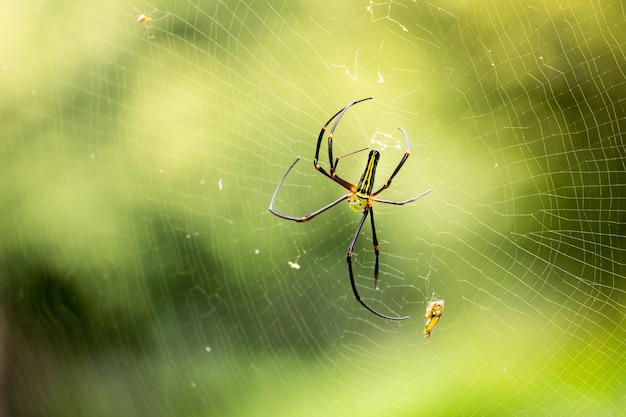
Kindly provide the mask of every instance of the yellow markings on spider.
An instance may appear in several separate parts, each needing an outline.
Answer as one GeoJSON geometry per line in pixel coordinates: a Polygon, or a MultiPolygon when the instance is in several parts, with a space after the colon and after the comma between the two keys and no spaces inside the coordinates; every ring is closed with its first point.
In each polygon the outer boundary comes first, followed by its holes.
{"type": "Polygon", "coordinates": [[[349,207],[354,211],[360,213],[367,207],[371,207],[371,195],[374,183],[374,179],[378,162],[380,158],[380,153],[373,149],[369,154],[367,163],[364,171],[356,189],[349,198],[349,207]]]}
{"type": "Polygon", "coordinates": [[[430,302],[426,310],[425,316],[426,320],[423,333],[425,338],[430,338],[435,327],[438,323],[441,317],[444,307],[444,300],[436,300],[431,302],[430,302]]]}

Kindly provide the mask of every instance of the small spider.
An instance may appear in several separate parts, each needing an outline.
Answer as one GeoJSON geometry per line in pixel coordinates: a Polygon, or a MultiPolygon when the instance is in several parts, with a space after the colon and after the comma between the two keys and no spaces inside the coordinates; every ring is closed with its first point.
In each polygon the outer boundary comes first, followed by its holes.
{"type": "Polygon", "coordinates": [[[444,300],[437,300],[430,302],[426,310],[425,316],[426,320],[423,333],[425,338],[430,338],[431,334],[441,317],[444,307],[444,300]]]}
{"type": "Polygon", "coordinates": [[[135,12],[139,14],[138,19],[137,17],[137,22],[143,24],[144,33],[147,39],[153,39],[154,37],[151,32],[154,27],[154,23],[158,21],[163,20],[171,14],[169,12],[162,16],[158,18],[153,18],[152,15],[158,11],[156,9],[149,13],[145,14],[141,12],[136,8],[134,8],[135,12]]]}
{"type": "Polygon", "coordinates": [[[380,156],[380,152],[372,149],[369,154],[365,169],[358,183],[354,184],[340,177],[336,172],[338,164],[341,158],[366,150],[367,148],[357,150],[338,157],[333,161],[332,142],[334,132],[343,116],[351,106],[372,99],[368,97],[350,103],[331,117],[322,128],[319,134],[313,163],[316,170],[348,191],[347,194],[319,209],[302,217],[290,216],[279,212],[273,207],[279,190],[288,174],[293,168],[300,158],[297,158],[287,170],[281,179],[271,199],[269,208],[270,212],[281,218],[297,222],[305,222],[330,209],[346,199],[350,208],[357,213],[363,214],[349,245],[346,257],[351,285],[356,300],[367,310],[380,317],[392,320],[404,320],[409,316],[395,317],[382,314],[369,307],[359,294],[354,277],[352,265],[352,259],[355,243],[369,214],[371,224],[373,245],[375,256],[374,278],[375,288],[377,289],[379,265],[379,247],[374,220],[373,202],[395,205],[403,205],[414,201],[429,193],[430,189],[408,200],[399,201],[379,199],[377,195],[387,189],[406,161],[410,153],[409,139],[405,131],[399,127],[405,139],[405,153],[389,178],[380,188],[374,191],[374,182],[376,170],[380,156]],[[318,163],[322,141],[328,125],[336,118],[328,136],[329,172],[318,163]]]}

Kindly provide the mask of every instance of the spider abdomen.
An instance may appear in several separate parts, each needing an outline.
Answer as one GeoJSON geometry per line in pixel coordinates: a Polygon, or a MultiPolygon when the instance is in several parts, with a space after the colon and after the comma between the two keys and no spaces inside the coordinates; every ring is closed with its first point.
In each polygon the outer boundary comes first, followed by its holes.
{"type": "Polygon", "coordinates": [[[374,184],[376,170],[380,157],[380,153],[376,150],[371,150],[369,154],[366,166],[364,171],[353,194],[348,199],[350,208],[356,212],[360,212],[364,209],[369,206],[370,202],[369,202],[372,192],[374,184]]]}
{"type": "Polygon", "coordinates": [[[380,157],[380,153],[376,150],[372,150],[369,154],[367,163],[364,171],[361,178],[358,183],[356,193],[358,193],[369,196],[372,192],[374,184],[376,170],[380,157]]]}

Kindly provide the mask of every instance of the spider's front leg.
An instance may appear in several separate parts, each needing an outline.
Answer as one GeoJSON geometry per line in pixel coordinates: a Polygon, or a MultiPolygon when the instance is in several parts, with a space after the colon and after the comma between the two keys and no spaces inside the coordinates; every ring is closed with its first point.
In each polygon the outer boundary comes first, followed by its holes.
{"type": "Polygon", "coordinates": [[[307,214],[303,216],[291,216],[280,212],[274,209],[274,204],[277,197],[279,191],[286,178],[290,172],[296,164],[301,158],[297,158],[287,170],[279,182],[270,201],[269,210],[271,213],[281,218],[297,222],[303,222],[307,221],[328,210],[337,205],[344,200],[348,199],[352,194],[347,194],[341,197],[321,208],[311,213],[307,214]]]}

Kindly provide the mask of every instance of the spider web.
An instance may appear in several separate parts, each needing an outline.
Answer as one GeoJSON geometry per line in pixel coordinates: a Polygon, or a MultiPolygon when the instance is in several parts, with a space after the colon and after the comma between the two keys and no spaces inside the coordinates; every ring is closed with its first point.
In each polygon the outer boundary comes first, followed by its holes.
{"type": "MultiPolygon", "coordinates": [[[[155,3],[29,2],[2,5],[1,24],[6,34],[1,48],[2,170],[0,353],[3,396],[0,415],[153,415],[447,415],[617,415],[626,407],[625,290],[626,150],[622,138],[626,125],[624,102],[626,14],[621,1],[559,2],[272,2],[209,2],[173,0],[155,3]],[[342,204],[302,225],[273,217],[266,208],[281,176],[296,157],[302,157],[281,188],[275,208],[290,215],[304,215],[338,198],[346,191],[315,171],[311,163],[320,126],[351,100],[375,96],[349,110],[334,134],[335,156],[369,146],[382,152],[376,184],[388,178],[405,151],[400,125],[411,138],[411,156],[381,199],[406,200],[432,187],[432,193],[407,206],[374,205],[380,249],[380,291],[373,290],[374,259],[369,221],[363,229],[354,254],[355,277],[363,298],[381,313],[412,316],[404,322],[384,321],[361,308],[352,295],[344,256],[360,217],[342,204]],[[432,299],[445,299],[445,311],[431,338],[423,339],[424,311],[432,299]],[[136,21],[140,12],[154,20],[147,27],[136,21]]],[[[341,177],[357,183],[368,155],[365,151],[341,159],[341,177]]],[[[324,146],[320,163],[328,164],[324,146]]]]}

